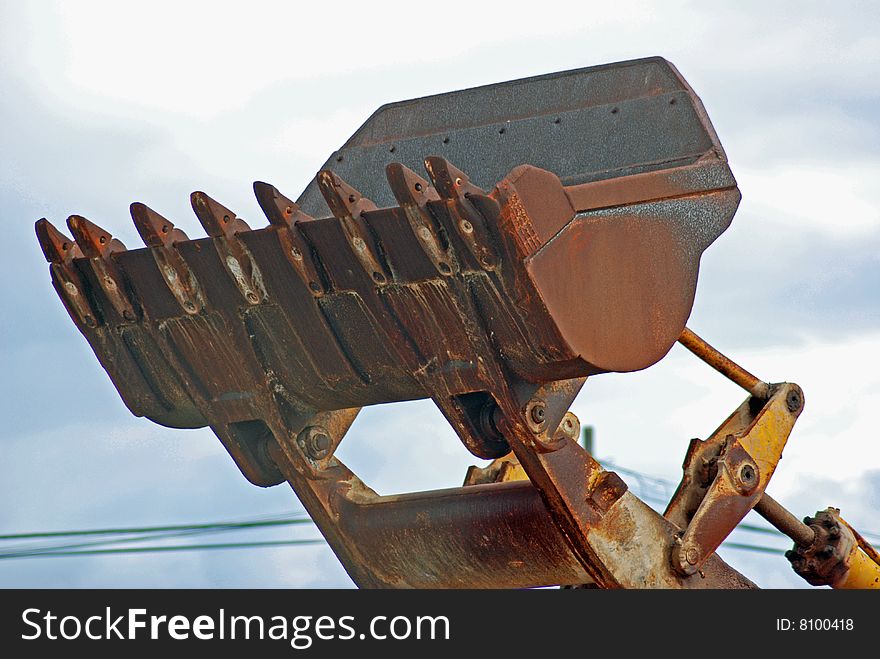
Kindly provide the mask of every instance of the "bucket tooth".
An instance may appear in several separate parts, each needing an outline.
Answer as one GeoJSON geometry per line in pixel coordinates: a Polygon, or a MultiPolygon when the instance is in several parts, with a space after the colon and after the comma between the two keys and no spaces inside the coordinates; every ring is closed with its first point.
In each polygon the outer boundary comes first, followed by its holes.
{"type": "Polygon", "coordinates": [[[116,316],[112,321],[117,324],[131,323],[136,322],[138,314],[123,289],[123,279],[115,262],[110,258],[113,253],[127,251],[122,242],[114,238],[105,230],[80,215],[73,215],[68,218],[67,223],[85,257],[89,258],[88,265],[94,275],[95,281],[109,304],[108,309],[112,307],[116,316]]]}
{"type": "Polygon", "coordinates": [[[191,204],[197,217],[209,236],[214,238],[214,244],[223,266],[243,297],[249,304],[256,305],[267,299],[267,294],[263,282],[263,278],[255,259],[243,242],[236,234],[250,231],[250,227],[232,211],[202,192],[191,193],[191,204]]]}
{"type": "Polygon", "coordinates": [[[302,211],[297,204],[282,194],[272,184],[256,181],[253,185],[258,203],[272,226],[276,228],[276,234],[281,244],[283,252],[288,261],[294,268],[306,288],[312,295],[319,297],[324,294],[325,288],[308,244],[296,225],[301,222],[308,222],[314,219],[302,211]]]}
{"type": "Polygon", "coordinates": [[[54,287],[75,324],[83,331],[96,327],[98,323],[96,315],[85,295],[85,288],[79,273],[72,263],[73,259],[83,257],[82,252],[74,240],[66,236],[47,220],[43,218],[35,222],[35,231],[42,250],[49,264],[54,287]]]}
{"type": "Polygon", "coordinates": [[[175,228],[170,221],[140,202],[136,202],[130,205],[131,216],[138,231],[151,253],[166,284],[186,313],[192,315],[202,310],[204,302],[198,282],[185,261],[173,246],[189,239],[182,230],[175,228]]]}
{"type": "Polygon", "coordinates": [[[255,181],[253,187],[257,201],[270,223],[274,225],[291,226],[297,222],[313,220],[313,218],[302,211],[296,203],[279,192],[277,188],[265,182],[255,181]]]}
{"type": "Polygon", "coordinates": [[[35,223],[35,230],[41,248],[48,262],[57,264],[68,263],[74,258],[83,256],[82,252],[76,242],[62,233],[46,219],[42,218],[35,223]]]}
{"type": "Polygon", "coordinates": [[[358,217],[363,212],[377,209],[376,205],[330,170],[320,170],[317,176],[318,187],[333,215],[340,220],[348,218],[358,217]]]}
{"type": "Polygon", "coordinates": [[[392,192],[406,216],[408,222],[419,244],[440,274],[446,276],[452,275],[456,268],[439,238],[427,204],[431,202],[439,201],[440,197],[435,189],[424,179],[400,163],[390,163],[386,168],[386,175],[392,192]]]}
{"type": "Polygon", "coordinates": [[[173,223],[141,202],[135,202],[130,205],[131,217],[139,234],[147,247],[171,247],[174,243],[188,240],[186,234],[181,230],[174,227],[173,223]]]}
{"type": "Polygon", "coordinates": [[[67,224],[84,256],[91,258],[103,258],[112,253],[126,250],[125,245],[117,239],[113,238],[111,234],[94,223],[79,215],[72,215],[67,219],[67,224]]]}
{"type": "Polygon", "coordinates": [[[230,237],[239,232],[251,230],[245,221],[237,217],[235,213],[201,191],[191,193],[191,205],[196,215],[206,232],[208,236],[217,238],[222,237],[230,237]]]}
{"type": "Polygon", "coordinates": [[[480,188],[471,183],[467,175],[443,158],[438,156],[429,156],[424,161],[425,167],[435,187],[440,195],[447,203],[450,227],[459,237],[473,256],[479,267],[485,270],[494,270],[497,266],[498,260],[485,224],[485,212],[494,212],[497,217],[497,204],[480,188]]]}
{"type": "Polygon", "coordinates": [[[440,196],[445,199],[453,199],[470,194],[485,194],[483,190],[471,183],[468,176],[445,159],[439,156],[429,156],[424,160],[425,168],[433,184],[440,196]]]}
{"type": "Polygon", "coordinates": [[[440,199],[439,195],[429,182],[422,178],[412,170],[397,162],[386,165],[386,177],[392,192],[401,207],[408,205],[424,206],[429,201],[436,201],[440,199]]]}
{"type": "Polygon", "coordinates": [[[383,285],[388,283],[390,268],[382,264],[376,254],[376,248],[359,218],[363,213],[376,210],[376,205],[330,170],[320,170],[316,178],[319,189],[334,217],[338,219],[354,254],[360,262],[367,274],[376,284],[383,285]]]}

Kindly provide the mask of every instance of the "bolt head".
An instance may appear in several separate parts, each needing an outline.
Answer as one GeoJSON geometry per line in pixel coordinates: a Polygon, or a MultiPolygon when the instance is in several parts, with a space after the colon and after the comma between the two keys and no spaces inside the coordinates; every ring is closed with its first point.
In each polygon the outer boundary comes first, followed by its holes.
{"type": "Polygon", "coordinates": [[[316,449],[320,451],[326,451],[330,446],[330,439],[326,434],[322,433],[318,433],[313,436],[313,444],[316,449]]]}
{"type": "Polygon", "coordinates": [[[736,472],[735,478],[737,486],[741,493],[745,494],[749,494],[755,490],[759,482],[758,471],[755,465],[749,462],[742,464],[736,472]]]}
{"type": "Polygon", "coordinates": [[[329,454],[332,447],[332,441],[328,433],[321,427],[314,426],[305,429],[298,437],[298,442],[311,460],[320,460],[324,458],[329,454]]]}

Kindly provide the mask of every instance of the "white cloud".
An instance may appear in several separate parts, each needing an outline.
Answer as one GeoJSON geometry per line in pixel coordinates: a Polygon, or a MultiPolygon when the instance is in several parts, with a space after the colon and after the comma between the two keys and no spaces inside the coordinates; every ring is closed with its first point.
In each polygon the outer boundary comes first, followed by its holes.
{"type": "MultiPolygon", "coordinates": [[[[750,4],[704,10],[696,3],[588,5],[573,2],[527,8],[502,0],[490,3],[446,3],[442,12],[414,5],[269,3],[45,3],[3,8],[14,19],[0,24],[3,73],[26,81],[42,105],[36,114],[13,104],[4,157],[21,215],[98,207],[121,219],[132,196],[145,199],[195,236],[203,234],[185,204],[188,190],[203,188],[259,225],[247,183],[263,177],[294,197],[319,165],[382,102],[526,75],[655,54],[671,59],[702,96],[726,146],[744,194],[735,262],[756,252],[748,239],[747,218],[801,231],[805,249],[777,250],[787,233],[776,231],[760,253],[782,259],[778,267],[802,273],[801,256],[829,243],[854,244],[879,226],[874,194],[880,167],[872,146],[880,39],[868,29],[877,8],[750,4]]],[[[46,334],[68,341],[48,351],[46,338],[23,320],[1,330],[33,343],[32,351],[3,359],[7,410],[47,409],[38,430],[4,442],[4,463],[15,466],[0,480],[10,532],[34,526],[99,525],[100,520],[190,521],[252,515],[299,503],[286,487],[263,491],[247,484],[210,432],[181,433],[129,418],[45,283],[32,284],[31,271],[46,275],[28,226],[27,244],[14,244],[9,251],[34,258],[34,269],[15,269],[22,293],[54,306],[45,323],[64,323],[46,334]],[[113,419],[94,420],[102,403],[115,405],[113,419]],[[59,364],[81,371],[58,375],[59,364]],[[79,387],[71,402],[69,380],[79,387]]],[[[832,503],[851,510],[866,524],[863,489],[846,486],[880,464],[872,412],[880,403],[880,379],[875,372],[880,333],[817,342],[810,339],[811,327],[786,327],[798,343],[730,355],[763,378],[796,380],[806,390],[807,408],[796,428],[770,490],[800,515],[832,503]],[[832,485],[803,489],[820,478],[832,485]]],[[[593,377],[574,407],[583,422],[596,425],[598,455],[649,473],[676,479],[689,437],[708,435],[745,395],[678,347],[664,361],[642,373],[593,377]]],[[[341,457],[382,494],[457,485],[472,459],[430,402],[417,402],[366,410],[341,448],[341,457]]],[[[7,568],[24,585],[63,578],[80,585],[134,584],[145,567],[168,585],[229,584],[230,564],[245,583],[299,585],[349,583],[326,548],[298,552],[270,551],[255,560],[241,552],[198,557],[61,561],[54,567],[7,568]]],[[[749,314],[735,269],[697,293],[727,302],[718,315],[749,314]]],[[[788,584],[783,560],[767,572],[751,557],[741,565],[759,572],[766,585],[788,584]]],[[[118,218],[106,227],[137,246],[129,222],[118,218]]],[[[741,336],[706,336],[719,346],[742,343],[741,336]]],[[[868,293],[862,291],[865,314],[877,314],[868,293]]],[[[754,324],[775,322],[766,312],[754,324]]]]}
{"type": "MultiPolygon", "coordinates": [[[[204,118],[239,107],[259,90],[283,80],[319,79],[378,67],[392,72],[397,66],[409,67],[464,55],[479,45],[551,35],[560,36],[587,24],[597,27],[613,21],[608,13],[583,12],[579,3],[562,2],[551,12],[530,12],[527,19],[508,2],[469,3],[455,2],[445,4],[442,12],[408,3],[337,2],[332,4],[265,2],[175,2],[162,0],[145,5],[95,1],[41,8],[52,17],[57,13],[64,58],[62,77],[80,90],[126,103],[204,118]]],[[[650,13],[648,2],[634,3],[627,19],[635,20],[650,13]]],[[[40,51],[35,56],[45,58],[47,53],[40,51]]]]}
{"type": "Polygon", "coordinates": [[[799,164],[790,162],[766,169],[738,168],[736,175],[743,197],[742,208],[763,221],[782,224],[792,229],[804,231],[817,230],[827,239],[844,239],[880,230],[880,208],[875,201],[877,184],[880,179],[880,161],[849,162],[841,164],[836,163],[825,166],[799,164]]]}

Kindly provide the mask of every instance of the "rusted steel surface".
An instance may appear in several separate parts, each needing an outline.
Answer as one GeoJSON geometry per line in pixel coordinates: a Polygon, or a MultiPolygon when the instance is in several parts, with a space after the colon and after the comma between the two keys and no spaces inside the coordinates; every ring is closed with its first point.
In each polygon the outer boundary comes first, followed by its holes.
{"type": "MultiPolygon", "coordinates": [[[[656,172],[650,184],[640,177],[619,186],[628,198],[636,192],[644,201],[736,186],[722,147],[698,97],[672,64],[659,56],[550,74],[388,104],[380,107],[348,141],[328,158],[322,168],[330,169],[381,207],[394,205],[396,199],[375,173],[394,161],[418,171],[426,154],[440,155],[470,174],[475,185],[488,189],[520,164],[528,163],[558,175],[576,198],[579,185],[590,183],[585,195],[604,205],[618,177],[656,172]]],[[[298,200],[304,211],[316,217],[330,214],[317,182],[312,182],[298,200]]],[[[599,207],[589,200],[583,210],[599,207]]]]}
{"type": "MultiPolygon", "coordinates": [[[[568,407],[589,375],[646,368],[664,356],[681,334],[693,303],[700,257],[731,221],[740,197],[722,149],[697,97],[670,64],[657,58],[557,74],[384,107],[326,165],[296,203],[265,182],[253,186],[269,225],[253,229],[232,211],[202,192],[192,193],[191,205],[207,236],[190,239],[156,212],[136,202],[130,213],[147,248],[128,250],[105,230],[77,215],[67,220],[75,242],[42,219],[36,227],[57,292],[132,413],[171,427],[211,426],[248,480],[264,487],[288,480],[357,584],[369,586],[432,585],[537,585],[551,579],[591,579],[602,586],[691,586],[695,577],[672,571],[667,557],[677,529],[631,496],[617,475],[603,471],[567,430],[568,407]],[[534,492],[488,488],[498,500],[485,505],[482,492],[451,492],[390,500],[377,497],[332,454],[362,406],[431,397],[473,455],[497,459],[512,450],[546,509],[539,515],[534,492]],[[513,552],[496,548],[517,526],[501,519],[519,505],[528,536],[515,543],[529,569],[511,566],[513,552]],[[622,575],[624,554],[645,551],[644,569],[622,575]],[[498,555],[476,560],[482,528],[498,555]],[[429,537],[452,532],[456,519],[468,522],[460,538],[429,537]],[[468,555],[493,578],[462,566],[468,555]]],[[[705,561],[706,584],[751,585],[714,556],[705,561]]]]}
{"type": "Polygon", "coordinates": [[[830,507],[817,513],[814,517],[805,517],[803,525],[807,527],[811,536],[807,542],[806,533],[802,533],[801,543],[796,540],[794,548],[784,553],[795,572],[809,583],[816,586],[830,586],[836,589],[880,589],[880,554],[854,529],[841,517],[839,509],[830,507]]]}
{"type": "MultiPolygon", "coordinates": [[[[352,211],[370,205],[328,174],[321,174],[346,195],[328,192],[340,217],[299,220],[251,230],[232,212],[202,193],[193,193],[193,206],[210,237],[192,240],[161,239],[165,220],[139,203],[131,210],[149,248],[127,251],[107,233],[81,218],[70,219],[81,235],[101,234],[73,259],[48,250],[59,292],[132,412],[175,427],[209,424],[221,433],[246,475],[260,485],[278,481],[271,466],[263,465],[243,423],[266,418],[267,412],[297,417],[323,411],[425,397],[433,398],[469,447],[479,457],[498,457],[509,449],[479,426],[479,413],[511,375],[526,382],[550,382],[608,371],[642,369],[661,358],[680,334],[691,306],[702,242],[688,252],[672,248],[693,240],[698,224],[680,225],[658,205],[656,217],[637,218],[639,212],[587,222],[570,208],[557,208],[564,229],[544,246],[536,238],[531,217],[548,213],[547,198],[565,198],[565,188],[554,175],[524,166],[489,195],[470,184],[464,174],[440,158],[427,159],[433,185],[410,181],[439,198],[394,208],[352,211]],[[542,182],[519,190],[518,183],[533,176],[542,182]],[[440,258],[432,249],[444,238],[440,258]],[[650,252],[652,268],[642,265],[650,252]]],[[[691,217],[715,217],[715,211],[694,200],[691,217]]],[[[291,201],[282,212],[299,212],[291,201]]],[[[390,176],[400,188],[399,169],[390,176]]]]}
{"type": "Polygon", "coordinates": [[[753,509],[778,530],[792,539],[796,545],[805,546],[811,545],[815,538],[815,533],[809,526],[797,518],[765,492],[755,505],[753,509]]]}
{"type": "Polygon", "coordinates": [[[294,445],[271,449],[274,458],[353,579],[360,587],[431,588],[526,587],[549,585],[581,585],[593,582],[592,573],[613,573],[619,577],[612,585],[605,577],[602,585],[618,587],[689,588],[755,588],[753,584],[716,556],[709,558],[702,575],[681,576],[673,570],[667,556],[678,529],[630,494],[623,495],[620,506],[604,508],[596,503],[591,540],[601,563],[585,565],[559,527],[543,500],[541,491],[527,481],[495,483],[394,496],[378,496],[333,456],[319,466],[294,445]]]}
{"type": "Polygon", "coordinates": [[[853,553],[858,551],[856,539],[850,530],[840,519],[839,510],[831,508],[822,511],[818,511],[814,517],[806,517],[803,522],[812,530],[813,538],[809,544],[800,545],[796,544],[794,549],[785,553],[796,573],[802,577],[812,585],[833,585],[844,580],[847,574],[853,553]]]}
{"type": "Polygon", "coordinates": [[[391,585],[409,587],[522,587],[588,583],[592,581],[553,522],[536,489],[526,482],[474,486],[391,497],[375,497],[354,501],[350,498],[342,498],[339,504],[340,526],[370,559],[369,565],[391,585]]]}
{"type": "Polygon", "coordinates": [[[687,327],[682,332],[678,341],[690,351],[723,375],[759,399],[767,399],[772,391],[769,384],[762,381],[729,358],[714,348],[687,327]]]}

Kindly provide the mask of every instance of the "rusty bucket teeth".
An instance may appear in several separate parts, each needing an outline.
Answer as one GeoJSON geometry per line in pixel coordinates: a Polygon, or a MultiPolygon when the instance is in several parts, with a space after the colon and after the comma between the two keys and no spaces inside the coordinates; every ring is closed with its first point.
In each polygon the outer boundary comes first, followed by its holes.
{"type": "Polygon", "coordinates": [[[392,192],[402,208],[408,205],[424,206],[429,201],[439,200],[439,195],[429,182],[422,178],[413,171],[400,163],[395,162],[386,165],[386,177],[392,192]]]}
{"type": "Polygon", "coordinates": [[[136,228],[147,247],[170,247],[174,243],[189,240],[182,230],[175,228],[171,222],[141,202],[133,202],[130,207],[130,213],[136,228]]]}
{"type": "Polygon", "coordinates": [[[102,258],[112,253],[126,250],[125,245],[117,239],[113,238],[111,234],[94,223],[79,215],[72,215],[67,219],[67,224],[84,256],[91,258],[102,258]]]}
{"type": "Polygon", "coordinates": [[[82,252],[74,240],[66,236],[46,219],[42,218],[35,223],[35,229],[38,240],[46,259],[50,263],[62,264],[70,262],[73,258],[82,257],[82,252]]]}
{"type": "Polygon", "coordinates": [[[255,181],[253,185],[254,192],[259,205],[271,224],[275,225],[290,226],[299,221],[308,221],[313,219],[301,210],[297,204],[279,192],[277,188],[265,182],[255,181]]]}
{"type": "Polygon", "coordinates": [[[468,176],[445,159],[439,156],[428,156],[424,162],[426,170],[434,186],[441,197],[445,199],[453,199],[467,194],[484,192],[477,187],[471,184],[468,176]]]}
{"type": "Polygon", "coordinates": [[[376,205],[330,170],[320,170],[316,178],[319,189],[334,216],[339,219],[358,217],[361,213],[375,209],[376,205]]]}
{"type": "Polygon", "coordinates": [[[251,230],[244,220],[236,217],[235,213],[230,210],[201,191],[191,193],[191,205],[199,221],[209,237],[230,237],[236,233],[251,230]]]}

